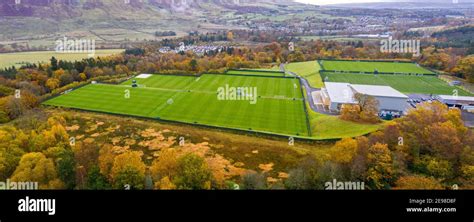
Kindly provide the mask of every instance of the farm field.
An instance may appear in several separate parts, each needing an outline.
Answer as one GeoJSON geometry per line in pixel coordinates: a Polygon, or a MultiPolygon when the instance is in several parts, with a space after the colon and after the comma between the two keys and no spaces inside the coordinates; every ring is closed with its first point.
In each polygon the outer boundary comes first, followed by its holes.
{"type": "Polygon", "coordinates": [[[193,76],[177,76],[153,75],[147,78],[135,78],[139,87],[135,88],[131,87],[131,80],[118,85],[92,84],[75,90],[69,93],[49,100],[42,104],[48,105],[136,116],[161,119],[187,123],[194,123],[213,126],[274,133],[279,134],[301,136],[309,136],[300,87],[298,80],[289,78],[273,78],[242,76],[205,74],[199,77],[193,76]],[[251,104],[249,100],[219,100],[217,96],[218,88],[227,86],[232,87],[256,87],[258,97],[255,104],[251,104]]]}
{"type": "MultiPolygon", "coordinates": [[[[65,60],[70,61],[81,60],[88,57],[88,53],[58,53],[54,51],[39,51],[35,52],[29,52],[7,53],[0,53],[0,68],[15,66],[18,68],[22,65],[30,63],[47,62],[51,59],[52,56],[56,57],[59,60],[65,60]]],[[[105,50],[96,50],[94,57],[106,56],[123,52],[125,50],[119,49],[107,49],[105,50]]]]}
{"type": "Polygon", "coordinates": [[[458,95],[465,96],[471,96],[473,95],[458,87],[448,85],[447,83],[435,76],[424,76],[402,75],[390,75],[380,74],[376,75],[372,74],[359,74],[337,73],[325,73],[321,75],[325,81],[332,82],[345,82],[353,84],[383,85],[390,86],[399,91],[406,94],[416,93],[425,94],[452,95],[454,90],[458,90],[458,95]]]}
{"type": "Polygon", "coordinates": [[[239,75],[247,75],[268,76],[272,76],[279,77],[284,76],[284,73],[279,71],[280,70],[260,70],[257,69],[253,70],[230,70],[226,72],[226,74],[239,75]]]}
{"type": "Polygon", "coordinates": [[[309,61],[307,62],[300,62],[290,63],[285,66],[285,70],[293,72],[296,73],[307,80],[311,87],[318,88],[324,87],[323,86],[323,82],[319,73],[319,72],[321,68],[317,61],[309,61]]]}
{"type": "Polygon", "coordinates": [[[431,71],[424,68],[413,63],[391,62],[378,62],[356,61],[342,61],[324,60],[320,60],[323,70],[345,71],[360,72],[368,72],[373,73],[376,69],[378,72],[399,73],[405,73],[428,74],[436,74],[431,71]]]}

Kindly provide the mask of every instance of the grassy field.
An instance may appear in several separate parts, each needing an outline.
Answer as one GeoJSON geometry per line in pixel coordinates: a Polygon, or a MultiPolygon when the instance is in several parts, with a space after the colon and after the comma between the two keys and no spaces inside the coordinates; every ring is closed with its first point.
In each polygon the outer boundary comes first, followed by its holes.
{"type": "Polygon", "coordinates": [[[452,95],[454,90],[458,90],[458,95],[465,96],[471,96],[473,95],[460,88],[448,85],[447,83],[435,76],[423,76],[401,75],[384,75],[380,74],[376,75],[370,74],[358,74],[336,73],[324,73],[323,77],[326,81],[333,82],[345,82],[355,84],[382,85],[388,85],[401,92],[409,94],[412,93],[428,94],[447,95],[452,95]]]}
{"type": "Polygon", "coordinates": [[[309,84],[313,87],[315,88],[319,88],[323,87],[323,82],[319,73],[320,69],[320,68],[319,64],[315,61],[309,61],[307,62],[302,62],[290,63],[284,68],[287,70],[296,73],[301,76],[308,80],[309,84]]]}
{"type": "Polygon", "coordinates": [[[333,116],[317,113],[309,110],[309,114],[311,129],[315,139],[337,139],[342,138],[355,137],[365,135],[381,129],[382,125],[376,124],[366,124],[358,123],[342,120],[337,116],[333,116]]]}
{"type": "MultiPolygon", "coordinates": [[[[328,115],[315,112],[309,106],[307,101],[306,104],[310,126],[313,138],[319,140],[337,139],[355,137],[365,135],[373,132],[378,130],[382,128],[382,124],[365,124],[342,120],[337,116],[328,115]]],[[[304,88],[304,95],[306,95],[306,92],[304,88]]]]}
{"type": "MultiPolygon", "coordinates": [[[[15,66],[18,68],[22,65],[30,63],[47,62],[51,59],[52,55],[53,56],[60,60],[65,60],[70,61],[81,60],[88,57],[88,53],[58,53],[54,51],[39,51],[37,52],[30,52],[8,53],[4,53],[0,54],[0,68],[15,66]]],[[[94,57],[103,56],[120,53],[125,50],[119,49],[112,49],[110,50],[96,50],[94,57]]]]}
{"type": "Polygon", "coordinates": [[[412,63],[407,63],[385,62],[376,62],[354,61],[342,61],[320,60],[324,70],[348,71],[361,72],[374,72],[376,69],[378,72],[401,73],[406,73],[429,74],[434,74],[433,72],[417,65],[412,63]]]}
{"type": "Polygon", "coordinates": [[[277,77],[284,76],[284,73],[280,72],[277,70],[259,70],[255,69],[257,70],[230,70],[226,72],[226,74],[239,75],[246,75],[271,76],[275,76],[277,77]]]}
{"type": "Polygon", "coordinates": [[[207,74],[200,77],[188,76],[172,76],[154,75],[146,79],[136,79],[140,87],[134,88],[130,87],[131,80],[118,85],[91,84],[66,94],[49,100],[43,104],[119,114],[124,114],[143,117],[157,118],[188,123],[194,123],[215,126],[299,136],[309,136],[308,132],[299,81],[288,78],[273,78],[207,74]],[[232,87],[256,87],[258,97],[255,105],[245,100],[218,100],[217,95],[218,88],[227,86],[232,87]],[[129,91],[129,97],[125,96],[129,91]]]}

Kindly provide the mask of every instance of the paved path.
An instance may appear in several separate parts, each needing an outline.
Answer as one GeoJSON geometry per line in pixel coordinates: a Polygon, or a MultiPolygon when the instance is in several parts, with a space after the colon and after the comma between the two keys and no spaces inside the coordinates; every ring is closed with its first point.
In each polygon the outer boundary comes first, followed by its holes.
{"type": "Polygon", "coordinates": [[[306,94],[307,94],[306,97],[308,99],[311,109],[316,112],[325,114],[334,115],[334,113],[332,113],[328,112],[323,109],[317,107],[317,105],[314,100],[313,96],[313,92],[318,92],[322,90],[319,88],[315,88],[311,87],[308,81],[304,78],[300,76],[296,73],[290,71],[286,71],[285,69],[285,65],[283,63],[281,64],[280,65],[280,70],[286,73],[287,74],[298,78],[305,88],[306,94]]]}

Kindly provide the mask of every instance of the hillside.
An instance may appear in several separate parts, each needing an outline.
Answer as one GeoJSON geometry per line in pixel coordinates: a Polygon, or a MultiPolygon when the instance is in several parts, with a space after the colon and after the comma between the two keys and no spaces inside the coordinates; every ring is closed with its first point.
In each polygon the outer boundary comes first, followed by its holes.
{"type": "Polygon", "coordinates": [[[75,38],[83,38],[96,39],[98,45],[111,47],[126,43],[147,40],[159,40],[163,38],[155,36],[155,32],[172,30],[176,32],[177,37],[187,35],[189,31],[212,32],[216,30],[244,28],[226,22],[244,14],[262,17],[293,14],[302,9],[304,5],[285,0],[240,0],[236,1],[200,0],[183,0],[179,1],[169,0],[126,0],[122,1],[108,0],[21,0],[21,4],[15,4],[15,0],[4,0],[0,5],[0,44],[6,45],[11,44],[27,45],[28,48],[45,50],[50,49],[55,40],[63,36],[75,38]]]}

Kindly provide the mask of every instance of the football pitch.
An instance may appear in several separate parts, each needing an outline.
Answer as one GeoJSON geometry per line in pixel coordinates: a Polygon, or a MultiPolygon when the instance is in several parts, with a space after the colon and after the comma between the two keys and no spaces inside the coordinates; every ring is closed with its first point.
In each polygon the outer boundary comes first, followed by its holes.
{"type": "Polygon", "coordinates": [[[390,86],[399,91],[406,94],[411,94],[416,93],[421,94],[452,95],[456,89],[459,96],[471,96],[473,95],[458,87],[451,86],[436,76],[422,76],[406,75],[366,74],[333,73],[326,73],[322,73],[322,78],[328,82],[344,82],[354,84],[381,85],[390,86]]]}
{"type": "Polygon", "coordinates": [[[238,75],[248,75],[265,76],[270,76],[281,77],[285,75],[284,72],[268,70],[229,70],[225,73],[227,74],[238,75]]]}
{"type": "Polygon", "coordinates": [[[420,66],[414,63],[398,62],[379,62],[357,61],[349,61],[327,60],[321,60],[319,61],[324,71],[325,70],[336,71],[362,72],[373,73],[377,70],[380,73],[397,73],[404,74],[402,73],[423,74],[429,74],[434,75],[435,73],[420,66]]]}
{"type": "Polygon", "coordinates": [[[286,135],[306,137],[310,135],[307,123],[307,116],[304,110],[304,102],[299,81],[293,78],[282,78],[234,75],[205,74],[200,76],[151,75],[140,75],[119,85],[99,84],[91,84],[54,98],[42,103],[48,105],[119,114],[196,124],[286,135]],[[134,79],[139,87],[131,87],[134,79]],[[222,92],[226,93],[224,98],[222,92]]]}

